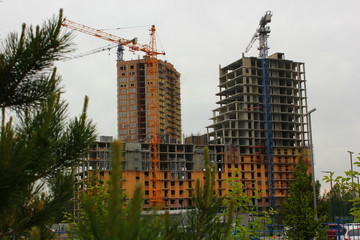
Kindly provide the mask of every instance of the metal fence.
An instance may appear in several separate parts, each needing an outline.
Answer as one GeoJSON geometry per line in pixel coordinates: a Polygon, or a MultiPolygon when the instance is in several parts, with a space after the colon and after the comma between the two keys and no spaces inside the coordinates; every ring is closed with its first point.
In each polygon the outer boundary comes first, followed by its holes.
{"type": "MultiPolygon", "coordinates": [[[[360,240],[360,223],[352,223],[353,219],[342,219],[338,218],[335,223],[325,223],[322,225],[326,228],[327,240],[360,240]]],[[[255,238],[249,238],[249,240],[287,240],[285,232],[286,228],[282,225],[267,225],[263,231],[259,232],[259,237],[255,238]]],[[[74,237],[69,236],[66,231],[67,227],[67,224],[54,224],[52,229],[55,234],[54,239],[74,239],[74,237]]],[[[291,227],[287,230],[291,231],[291,227]]]]}

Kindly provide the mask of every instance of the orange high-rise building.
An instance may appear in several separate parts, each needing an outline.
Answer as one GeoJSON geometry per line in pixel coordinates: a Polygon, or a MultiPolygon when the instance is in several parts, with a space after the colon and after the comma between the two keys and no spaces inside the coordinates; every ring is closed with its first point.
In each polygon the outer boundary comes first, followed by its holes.
{"type": "MultiPolygon", "coordinates": [[[[118,111],[118,127],[117,125],[119,139],[125,142],[148,142],[150,138],[149,123],[150,114],[149,105],[149,92],[147,78],[146,59],[138,59],[140,60],[122,61],[117,61],[117,67],[118,111]]],[[[158,127],[160,136],[162,142],[177,143],[181,142],[181,113],[180,90],[180,75],[176,70],[173,65],[165,61],[157,60],[158,64],[158,71],[157,75],[158,91],[157,89],[158,99],[157,116],[159,116],[158,127]]]]}

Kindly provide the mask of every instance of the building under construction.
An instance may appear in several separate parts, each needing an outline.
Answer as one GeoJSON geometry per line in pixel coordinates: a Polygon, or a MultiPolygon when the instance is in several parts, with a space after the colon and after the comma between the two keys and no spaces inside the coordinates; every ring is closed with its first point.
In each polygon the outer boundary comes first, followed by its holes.
{"type": "MultiPolygon", "coordinates": [[[[219,195],[225,196],[229,190],[227,179],[235,177],[242,183],[245,193],[251,196],[256,189],[261,191],[259,199],[254,199],[253,203],[260,211],[269,207],[269,181],[273,181],[275,204],[279,205],[286,195],[293,176],[295,165],[302,159],[308,166],[311,173],[311,155],[309,137],[309,124],[307,120],[307,95],[304,63],[287,60],[282,53],[275,53],[269,57],[269,71],[271,95],[272,129],[274,152],[270,175],[265,150],[263,103],[260,59],[256,57],[245,57],[219,69],[219,97],[218,106],[213,112],[212,124],[207,127],[207,134],[200,136],[194,136],[181,140],[180,89],[179,74],[170,63],[159,61],[159,106],[160,123],[159,166],[157,174],[157,187],[165,209],[185,208],[192,205],[191,196],[197,179],[204,181],[204,146],[210,149],[210,160],[217,168],[215,190],[219,195]]],[[[143,60],[118,62],[118,137],[124,141],[123,187],[131,196],[138,181],[144,185],[144,207],[150,207],[152,195],[151,143],[147,142],[147,116],[146,65],[143,60]]],[[[88,172],[96,168],[100,171],[101,178],[108,179],[111,166],[110,138],[100,138],[92,147],[88,158],[78,170],[78,190],[84,189],[84,180],[87,176],[88,172]]]]}
{"type": "Polygon", "coordinates": [[[219,91],[216,95],[220,98],[217,103],[219,107],[213,111],[213,124],[208,127],[208,139],[210,145],[224,145],[225,163],[225,173],[235,168],[240,170],[242,178],[246,180],[248,184],[254,188],[263,190],[264,193],[258,201],[258,206],[267,206],[269,202],[269,182],[273,181],[273,192],[275,200],[275,206],[279,204],[286,195],[293,173],[295,166],[301,159],[307,163],[309,171],[311,173],[311,155],[308,116],[305,71],[304,63],[287,60],[282,53],[276,53],[268,57],[269,65],[270,91],[273,156],[271,165],[267,161],[265,147],[265,123],[263,111],[263,88],[261,59],[254,57],[245,57],[219,69],[219,91]]]}

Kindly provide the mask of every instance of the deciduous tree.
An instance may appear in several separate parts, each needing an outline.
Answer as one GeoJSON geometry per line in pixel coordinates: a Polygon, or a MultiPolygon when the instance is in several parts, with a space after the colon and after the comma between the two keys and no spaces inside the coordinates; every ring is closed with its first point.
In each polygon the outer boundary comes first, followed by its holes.
{"type": "MultiPolygon", "coordinates": [[[[354,222],[360,222],[360,185],[358,181],[360,176],[360,172],[352,170],[354,171],[346,171],[344,176],[337,176],[334,180],[332,172],[330,176],[325,176],[323,180],[328,182],[333,181],[338,189],[337,191],[333,193],[335,201],[340,199],[338,199],[341,195],[343,200],[347,199],[352,206],[350,209],[349,213],[355,217],[354,222]]],[[[360,167],[360,156],[353,164],[360,167]]]]}

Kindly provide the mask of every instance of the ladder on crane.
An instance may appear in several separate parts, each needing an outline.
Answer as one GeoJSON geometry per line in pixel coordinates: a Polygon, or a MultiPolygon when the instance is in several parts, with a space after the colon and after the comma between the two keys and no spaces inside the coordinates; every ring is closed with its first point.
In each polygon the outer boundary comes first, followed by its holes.
{"type": "Polygon", "coordinates": [[[165,55],[165,52],[158,52],[156,46],[156,34],[155,36],[156,29],[153,24],[150,30],[150,44],[146,45],[138,43],[136,38],[130,40],[96,29],[65,19],[63,20],[62,26],[96,37],[115,43],[119,45],[118,52],[118,60],[122,61],[122,53],[119,53],[120,46],[126,46],[132,51],[140,51],[145,52],[144,60],[145,58],[146,67],[148,94],[148,128],[151,136],[150,139],[150,164],[151,186],[151,190],[150,201],[152,206],[159,207],[163,204],[162,191],[159,186],[160,156],[160,140],[159,121],[158,88],[158,64],[157,55],[165,55]]]}
{"type": "Polygon", "coordinates": [[[274,168],[273,156],[274,154],[273,140],[272,121],[271,101],[269,69],[268,50],[269,49],[267,40],[270,32],[270,27],[266,25],[271,22],[272,15],[271,11],[267,11],[260,21],[255,33],[252,38],[245,51],[247,53],[252,47],[256,40],[259,40],[259,57],[261,60],[262,82],[263,108],[264,123],[265,141],[265,148],[266,160],[269,182],[269,199],[270,205],[274,210],[276,206],[275,191],[274,168]]]}

